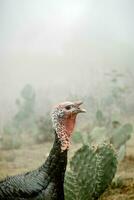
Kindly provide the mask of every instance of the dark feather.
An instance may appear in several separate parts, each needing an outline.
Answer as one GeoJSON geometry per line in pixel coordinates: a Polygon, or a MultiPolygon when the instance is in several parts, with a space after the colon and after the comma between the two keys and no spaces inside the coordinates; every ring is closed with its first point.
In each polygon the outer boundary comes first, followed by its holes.
{"type": "Polygon", "coordinates": [[[66,170],[67,158],[67,149],[63,152],[61,152],[60,143],[56,135],[54,144],[48,157],[46,161],[42,166],[35,170],[24,174],[8,177],[0,182],[0,199],[6,200],[10,199],[11,200],[64,200],[64,191],[63,187],[65,170],[66,170]]]}

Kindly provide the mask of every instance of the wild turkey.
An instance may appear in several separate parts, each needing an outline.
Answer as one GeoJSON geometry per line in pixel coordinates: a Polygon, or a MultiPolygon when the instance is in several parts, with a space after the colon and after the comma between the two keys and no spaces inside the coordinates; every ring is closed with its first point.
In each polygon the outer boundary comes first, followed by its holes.
{"type": "Polygon", "coordinates": [[[70,137],[74,128],[75,122],[76,117],[78,113],[85,112],[85,110],[80,108],[81,102],[64,102],[54,107],[52,114],[52,120],[55,136],[55,140],[53,146],[47,159],[43,165],[37,169],[24,174],[8,177],[0,182],[0,199],[7,200],[9,199],[12,200],[64,200],[64,190],[63,186],[64,182],[64,176],[66,168],[67,162],[67,152],[69,148],[70,137]]]}

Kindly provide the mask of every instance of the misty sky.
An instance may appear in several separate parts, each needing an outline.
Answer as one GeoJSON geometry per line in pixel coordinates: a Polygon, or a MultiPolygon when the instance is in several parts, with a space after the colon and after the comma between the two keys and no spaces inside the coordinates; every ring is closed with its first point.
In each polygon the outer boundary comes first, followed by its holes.
{"type": "Polygon", "coordinates": [[[134,56],[134,0],[128,0],[58,0],[0,0],[0,24],[1,28],[0,35],[0,92],[1,96],[0,103],[0,108],[3,106],[2,102],[8,99],[14,99],[25,84],[31,83],[37,90],[50,87],[51,93],[58,91],[59,87],[66,91],[72,90],[76,90],[81,92],[97,87],[98,84],[104,80],[103,74],[113,68],[124,70],[130,70],[133,74],[134,56]]]}

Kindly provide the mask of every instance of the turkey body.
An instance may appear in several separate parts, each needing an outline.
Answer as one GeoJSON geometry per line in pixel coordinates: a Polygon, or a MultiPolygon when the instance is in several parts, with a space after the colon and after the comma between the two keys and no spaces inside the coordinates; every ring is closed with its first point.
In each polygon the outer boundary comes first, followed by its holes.
{"type": "Polygon", "coordinates": [[[67,149],[63,152],[61,152],[60,143],[59,138],[58,140],[56,133],[55,135],[55,141],[48,157],[44,164],[42,166],[35,170],[21,175],[19,175],[8,177],[4,180],[0,181],[0,200],[53,200],[64,200],[64,187],[63,189],[64,182],[64,178],[67,162],[67,149]]]}
{"type": "Polygon", "coordinates": [[[0,181],[0,200],[64,200],[64,177],[66,169],[67,161],[67,152],[69,148],[70,141],[70,137],[73,131],[76,119],[77,114],[85,112],[85,109],[79,108],[82,103],[81,101],[72,102],[63,102],[57,105],[53,109],[52,116],[52,121],[53,127],[55,131],[55,140],[53,146],[47,159],[43,165],[37,169],[27,173],[6,178],[5,180],[0,181]]]}

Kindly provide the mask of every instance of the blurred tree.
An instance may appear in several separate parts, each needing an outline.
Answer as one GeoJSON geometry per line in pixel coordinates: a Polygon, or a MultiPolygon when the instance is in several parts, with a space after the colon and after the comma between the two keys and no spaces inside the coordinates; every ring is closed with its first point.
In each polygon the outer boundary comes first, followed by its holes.
{"type": "Polygon", "coordinates": [[[51,141],[53,138],[53,133],[52,135],[53,130],[51,118],[49,114],[47,112],[46,116],[43,116],[39,118],[36,122],[37,127],[38,131],[36,135],[35,133],[35,137],[34,137],[36,142],[38,143],[42,143],[47,141],[51,141]]]}
{"type": "Polygon", "coordinates": [[[107,76],[109,80],[109,82],[107,85],[108,91],[107,95],[105,95],[102,99],[102,103],[101,103],[103,110],[104,110],[108,111],[106,113],[109,123],[107,124],[111,124],[113,122],[111,121],[118,120],[115,118],[118,118],[119,122],[125,113],[125,117],[126,115],[128,104],[128,98],[127,98],[131,92],[131,88],[125,82],[126,75],[125,73],[121,73],[116,70],[113,70],[109,73],[105,73],[105,76],[107,76]],[[116,117],[115,116],[116,114],[116,117]]]}
{"type": "Polygon", "coordinates": [[[128,91],[129,91],[129,87],[126,86],[123,82],[123,78],[125,78],[125,74],[121,73],[120,73],[116,70],[112,70],[111,73],[106,73],[105,75],[109,78],[110,82],[109,93],[110,91],[110,93],[107,99],[108,104],[112,104],[112,106],[117,106],[115,107],[120,108],[120,111],[123,111],[126,107],[125,96],[128,91]]]}
{"type": "Polygon", "coordinates": [[[28,84],[22,89],[21,94],[21,99],[16,99],[16,104],[18,108],[18,111],[14,117],[13,121],[13,125],[21,132],[22,132],[29,129],[30,132],[30,129],[34,126],[35,118],[35,113],[34,109],[35,105],[35,96],[36,98],[35,92],[33,88],[30,84],[28,84]]]}

